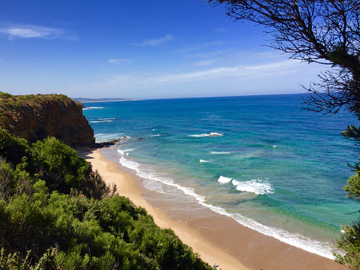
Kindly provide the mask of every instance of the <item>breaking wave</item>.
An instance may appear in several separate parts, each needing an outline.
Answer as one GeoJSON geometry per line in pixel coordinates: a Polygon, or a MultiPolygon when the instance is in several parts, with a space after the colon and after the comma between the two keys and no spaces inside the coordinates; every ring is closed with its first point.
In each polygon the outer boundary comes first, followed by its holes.
{"type": "Polygon", "coordinates": [[[85,110],[91,110],[98,109],[102,109],[105,107],[86,107],[82,109],[85,110]]]}
{"type": "Polygon", "coordinates": [[[225,177],[224,176],[220,176],[218,180],[219,183],[228,183],[233,179],[225,177]]]}
{"type": "Polygon", "coordinates": [[[244,182],[240,181],[234,179],[232,182],[233,185],[237,187],[235,188],[240,191],[248,192],[252,192],[257,194],[260,195],[269,194],[274,193],[274,190],[269,182],[261,180],[252,180],[244,182]]]}
{"type": "Polygon", "coordinates": [[[222,155],[231,154],[234,152],[226,151],[222,151],[218,152],[216,151],[212,151],[209,153],[216,155],[222,155]]]}
{"type": "Polygon", "coordinates": [[[89,123],[103,123],[114,122],[112,121],[116,118],[106,118],[102,119],[89,121],[89,123]]]}
{"type": "Polygon", "coordinates": [[[222,137],[223,135],[223,133],[220,133],[212,132],[210,133],[199,134],[189,135],[189,137],[222,137]]]}

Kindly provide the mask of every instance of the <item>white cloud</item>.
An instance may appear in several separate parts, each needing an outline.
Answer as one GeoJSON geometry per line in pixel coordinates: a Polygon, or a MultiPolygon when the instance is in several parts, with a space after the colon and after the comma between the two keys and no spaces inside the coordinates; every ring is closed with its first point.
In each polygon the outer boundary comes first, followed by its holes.
{"type": "Polygon", "coordinates": [[[189,73],[181,74],[174,74],[161,76],[157,78],[157,81],[169,83],[176,82],[200,81],[230,77],[243,77],[244,79],[263,78],[270,76],[274,76],[297,72],[296,69],[299,65],[299,61],[293,60],[286,60],[288,61],[276,62],[267,64],[259,65],[243,65],[231,67],[225,67],[217,68],[201,71],[197,71],[189,73]]]}
{"type": "Polygon", "coordinates": [[[128,60],[126,59],[109,59],[109,63],[112,64],[118,64],[122,62],[128,62],[128,60]]]}
{"type": "Polygon", "coordinates": [[[140,46],[158,46],[164,43],[173,39],[173,36],[168,34],[166,36],[161,38],[155,39],[146,40],[140,43],[131,43],[131,45],[140,46]]]}
{"type": "Polygon", "coordinates": [[[75,39],[75,38],[68,35],[67,34],[63,29],[44,27],[40,26],[28,25],[12,25],[10,26],[0,27],[0,33],[7,35],[10,40],[17,38],[33,38],[54,39],[58,38],[69,39],[75,39]]]}
{"type": "Polygon", "coordinates": [[[216,62],[216,59],[207,59],[209,60],[205,60],[199,61],[193,64],[196,66],[207,66],[211,65],[216,62]]]}
{"type": "Polygon", "coordinates": [[[240,68],[238,67],[225,67],[223,68],[219,68],[202,71],[195,72],[182,74],[174,74],[162,76],[157,78],[157,81],[167,83],[171,83],[175,82],[179,83],[184,82],[202,80],[207,80],[213,78],[219,78],[224,77],[241,75],[239,72],[240,68]]]}

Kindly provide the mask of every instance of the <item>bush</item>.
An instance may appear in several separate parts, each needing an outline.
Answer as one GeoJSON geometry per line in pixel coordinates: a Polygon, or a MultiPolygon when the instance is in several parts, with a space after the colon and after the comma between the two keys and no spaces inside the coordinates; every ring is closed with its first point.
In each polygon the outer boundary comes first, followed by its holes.
{"type": "Polygon", "coordinates": [[[72,148],[53,137],[48,137],[42,141],[38,141],[32,145],[31,152],[31,157],[33,161],[33,170],[37,172],[42,179],[46,179],[50,190],[57,190],[63,193],[70,194],[70,188],[79,189],[81,181],[85,178],[86,173],[89,173],[89,165],[83,158],[78,156],[77,152],[72,148]]]}
{"type": "Polygon", "coordinates": [[[116,194],[116,185],[111,188],[106,185],[97,172],[93,172],[89,165],[84,158],[80,157],[74,149],[53,137],[48,137],[42,141],[38,141],[31,145],[24,139],[13,136],[7,130],[0,128],[0,149],[2,157],[0,155],[0,198],[7,199],[10,195],[25,193],[30,196],[32,192],[31,183],[40,179],[45,180],[50,191],[56,190],[62,193],[69,194],[73,192],[81,193],[90,198],[100,199],[106,197],[116,194]]]}
{"type": "Polygon", "coordinates": [[[56,255],[50,260],[56,269],[206,269],[212,269],[200,260],[197,255],[193,253],[191,248],[183,244],[171,230],[161,229],[155,225],[151,217],[141,208],[134,207],[129,200],[123,197],[117,196],[101,200],[89,199],[84,197],[61,194],[55,191],[50,194],[44,181],[40,180],[34,184],[35,192],[32,197],[23,194],[13,197],[8,204],[0,203],[0,245],[11,252],[18,252],[21,258],[29,257],[30,261],[37,263],[42,256],[52,248],[56,248],[56,255]]]}
{"type": "Polygon", "coordinates": [[[355,270],[359,270],[360,268],[360,221],[355,221],[352,226],[341,226],[341,228],[344,232],[341,239],[337,241],[337,246],[342,249],[346,251],[346,253],[343,257],[341,254],[334,254],[336,259],[334,260],[337,262],[346,265],[351,269],[355,270]]]}

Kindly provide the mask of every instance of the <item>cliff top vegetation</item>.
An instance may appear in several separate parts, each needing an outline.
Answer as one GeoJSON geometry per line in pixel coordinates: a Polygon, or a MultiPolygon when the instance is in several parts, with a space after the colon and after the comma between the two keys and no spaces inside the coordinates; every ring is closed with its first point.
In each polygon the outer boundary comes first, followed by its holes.
{"type": "Polygon", "coordinates": [[[46,101],[55,101],[59,103],[63,102],[66,104],[73,101],[65,95],[53,94],[49,94],[43,95],[39,94],[35,95],[14,95],[4,92],[0,92],[0,125],[4,127],[3,122],[8,122],[6,114],[11,114],[19,112],[20,108],[27,104],[35,104],[46,101]]]}
{"type": "Polygon", "coordinates": [[[44,95],[40,94],[34,95],[33,94],[29,95],[14,95],[4,92],[0,92],[0,106],[6,106],[4,107],[13,106],[20,106],[27,102],[38,102],[50,100],[69,102],[73,100],[65,95],[57,94],[48,94],[44,95]]]}

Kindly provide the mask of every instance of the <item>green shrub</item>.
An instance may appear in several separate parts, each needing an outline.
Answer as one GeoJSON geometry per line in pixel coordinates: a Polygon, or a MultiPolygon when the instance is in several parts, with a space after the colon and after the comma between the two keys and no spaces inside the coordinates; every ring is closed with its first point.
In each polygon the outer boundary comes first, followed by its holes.
{"type": "Polygon", "coordinates": [[[28,155],[29,147],[28,143],[25,139],[17,137],[14,136],[10,134],[8,130],[5,129],[0,127],[0,152],[2,156],[15,165],[21,162],[23,157],[28,155]]]}
{"type": "Polygon", "coordinates": [[[79,189],[81,181],[89,171],[89,165],[84,158],[80,157],[74,149],[59,141],[53,137],[48,137],[42,141],[38,141],[32,145],[31,154],[32,159],[36,168],[42,168],[37,172],[40,178],[46,179],[50,190],[57,190],[63,193],[69,194],[71,189],[79,189]]]}
{"type": "Polygon", "coordinates": [[[31,145],[24,139],[13,136],[7,130],[0,128],[0,152],[2,156],[0,160],[0,185],[0,198],[4,199],[16,193],[20,194],[24,192],[30,196],[32,192],[31,183],[41,179],[45,180],[50,191],[58,190],[60,193],[70,194],[72,190],[76,193],[81,193],[90,198],[100,199],[114,195],[116,191],[116,185],[111,188],[106,185],[97,172],[93,172],[88,163],[81,157],[77,153],[74,149],[52,137],[48,137],[42,141],[38,141],[31,145]]]}
{"type": "Polygon", "coordinates": [[[134,207],[128,199],[118,196],[101,200],[89,199],[80,196],[75,197],[59,193],[55,191],[50,194],[44,181],[40,180],[34,184],[35,193],[30,197],[24,194],[15,196],[10,200],[8,204],[0,203],[0,246],[12,252],[17,252],[21,258],[29,257],[33,263],[37,263],[39,258],[52,247],[57,251],[52,261],[57,269],[191,269],[212,269],[197,257],[188,246],[184,245],[172,231],[161,229],[154,224],[152,217],[147,215],[145,209],[134,207]]]}
{"type": "Polygon", "coordinates": [[[5,270],[41,270],[48,269],[49,267],[49,262],[53,261],[56,253],[56,249],[54,248],[48,249],[46,253],[44,254],[43,255],[35,265],[31,265],[31,263],[29,259],[31,252],[29,250],[25,259],[22,259],[17,252],[11,253],[7,253],[4,248],[1,248],[0,253],[0,269],[5,270]]]}
{"type": "Polygon", "coordinates": [[[360,233],[360,221],[355,221],[352,226],[342,226],[341,228],[344,232],[342,237],[343,238],[337,241],[337,246],[342,249],[346,251],[346,253],[343,257],[341,254],[334,254],[336,259],[334,260],[337,262],[346,265],[351,269],[356,270],[360,270],[360,237],[359,239],[360,233]]]}

